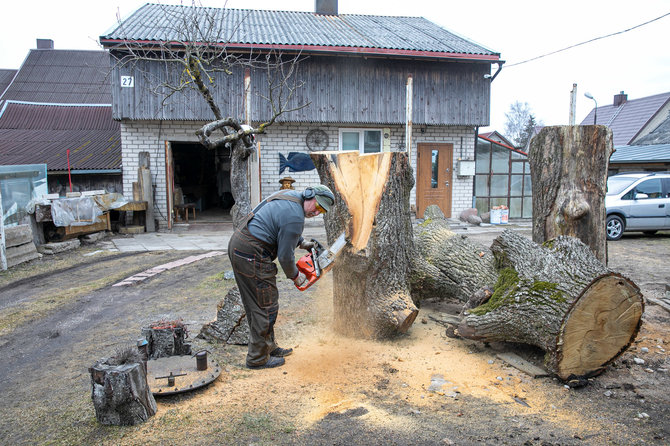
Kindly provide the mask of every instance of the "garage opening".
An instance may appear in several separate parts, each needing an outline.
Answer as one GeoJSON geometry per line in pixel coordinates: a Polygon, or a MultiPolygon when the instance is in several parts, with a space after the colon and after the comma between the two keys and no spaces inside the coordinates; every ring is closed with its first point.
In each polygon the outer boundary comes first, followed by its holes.
{"type": "Polygon", "coordinates": [[[199,143],[171,142],[174,167],[174,205],[185,204],[193,205],[196,212],[196,222],[217,222],[230,220],[230,211],[234,203],[231,191],[230,176],[230,151],[225,147],[209,150],[199,143]]]}

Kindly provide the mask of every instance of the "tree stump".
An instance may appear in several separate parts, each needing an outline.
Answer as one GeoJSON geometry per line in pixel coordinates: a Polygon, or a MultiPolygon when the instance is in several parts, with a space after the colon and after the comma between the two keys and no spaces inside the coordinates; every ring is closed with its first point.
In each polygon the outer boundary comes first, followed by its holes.
{"type": "Polygon", "coordinates": [[[213,340],[226,343],[226,344],[247,345],[249,340],[249,328],[245,312],[238,287],[234,286],[219,303],[217,307],[217,315],[216,320],[204,325],[197,337],[206,340],[213,340]]]}
{"type": "Polygon", "coordinates": [[[92,391],[92,398],[98,422],[107,425],[135,425],[143,422],[156,413],[158,407],[147,383],[146,371],[139,355],[132,355],[130,359],[122,359],[118,357],[103,359],[90,368],[92,391]]]}
{"type": "Polygon", "coordinates": [[[508,229],[493,242],[491,249],[495,256],[498,273],[496,284],[483,283],[491,288],[493,295],[480,305],[465,312],[457,331],[458,335],[475,340],[520,342],[540,347],[546,352],[545,365],[549,371],[564,380],[589,377],[599,373],[625,350],[634,339],[640,327],[644,304],[639,289],[632,281],[606,268],[595,256],[590,248],[576,238],[561,236],[540,246],[508,229]]]}
{"type": "Polygon", "coordinates": [[[533,241],[540,243],[564,235],[576,237],[589,246],[599,260],[606,264],[607,260],[606,247],[606,219],[605,200],[607,175],[609,159],[613,152],[612,133],[610,129],[604,126],[553,126],[544,128],[530,141],[529,160],[531,171],[533,203],[533,241]]]}
{"type": "Polygon", "coordinates": [[[347,245],[334,263],[333,272],[334,324],[337,331],[350,335],[371,338],[383,338],[406,332],[412,324],[418,312],[411,298],[409,284],[412,255],[414,251],[409,202],[410,192],[415,180],[405,152],[389,152],[361,155],[357,152],[313,152],[311,156],[319,174],[322,183],[330,187],[335,196],[335,205],[324,217],[329,245],[342,233],[346,233],[347,245]]]}
{"type": "Polygon", "coordinates": [[[148,327],[142,328],[141,332],[141,336],[147,340],[148,344],[147,349],[148,359],[156,359],[162,357],[181,355],[191,355],[191,344],[185,341],[188,335],[187,328],[180,319],[171,321],[162,320],[151,323],[148,327]]]}

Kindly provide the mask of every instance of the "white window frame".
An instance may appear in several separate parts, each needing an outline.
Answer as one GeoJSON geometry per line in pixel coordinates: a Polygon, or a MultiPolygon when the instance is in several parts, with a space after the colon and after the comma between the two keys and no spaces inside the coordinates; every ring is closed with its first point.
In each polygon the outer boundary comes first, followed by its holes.
{"type": "Polygon", "coordinates": [[[364,132],[369,131],[378,131],[380,134],[380,144],[378,152],[371,152],[374,153],[380,153],[384,151],[384,130],[380,128],[340,128],[338,134],[338,148],[341,152],[343,150],[342,145],[343,141],[342,134],[344,132],[357,132],[359,135],[359,153],[364,155],[364,132]]]}

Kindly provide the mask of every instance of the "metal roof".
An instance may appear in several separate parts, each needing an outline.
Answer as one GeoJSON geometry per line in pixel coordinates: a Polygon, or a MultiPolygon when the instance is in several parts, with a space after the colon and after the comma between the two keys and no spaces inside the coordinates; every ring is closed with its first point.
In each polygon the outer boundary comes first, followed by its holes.
{"type": "MultiPolygon", "coordinates": [[[[611,128],[613,135],[613,142],[615,147],[629,144],[638,133],[670,98],[670,92],[632,100],[629,100],[618,106],[611,105],[601,106],[597,107],[597,124],[606,125],[611,128]]],[[[594,108],[581,123],[581,125],[591,125],[594,121],[594,114],[596,111],[594,108]]]]}
{"type": "Polygon", "coordinates": [[[369,54],[381,54],[395,56],[432,57],[477,60],[494,62],[499,60],[499,54],[454,34],[424,18],[362,15],[324,15],[308,12],[276,11],[196,7],[180,5],[146,4],[100,38],[101,43],[108,49],[122,42],[150,43],[180,41],[190,38],[180,33],[175,24],[180,23],[184,18],[198,20],[201,29],[211,29],[211,37],[199,38],[199,42],[217,42],[229,48],[247,48],[293,50],[307,52],[323,52],[369,54]],[[207,17],[211,17],[214,27],[208,28],[207,17]]]}
{"type": "Polygon", "coordinates": [[[46,164],[49,171],[67,171],[67,149],[70,149],[70,164],[72,170],[117,170],[121,168],[121,150],[120,123],[113,120],[111,106],[30,104],[5,101],[0,112],[0,165],[31,164],[46,164]]]}
{"type": "Polygon", "coordinates": [[[670,162],[670,144],[660,144],[656,145],[634,145],[615,146],[615,151],[610,158],[610,163],[624,163],[635,162],[639,163],[648,162],[670,162]]]}
{"type": "Polygon", "coordinates": [[[0,69],[0,98],[7,87],[8,87],[18,70],[8,69],[0,69]]]}
{"type": "Polygon", "coordinates": [[[49,103],[67,103],[110,104],[112,100],[111,95],[111,86],[107,76],[110,71],[110,61],[109,54],[105,51],[33,49],[29,52],[28,56],[20,68],[18,73],[0,99],[49,103]]]}

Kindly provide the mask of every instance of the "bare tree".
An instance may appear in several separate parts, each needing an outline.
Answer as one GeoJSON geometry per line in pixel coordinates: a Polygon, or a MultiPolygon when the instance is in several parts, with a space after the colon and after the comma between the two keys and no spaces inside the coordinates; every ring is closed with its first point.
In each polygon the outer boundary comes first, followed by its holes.
{"type": "Polygon", "coordinates": [[[251,51],[242,53],[228,52],[228,44],[244,19],[231,25],[226,18],[225,9],[201,8],[198,1],[193,1],[190,7],[162,5],[159,32],[159,43],[152,45],[143,44],[134,39],[131,30],[123,30],[123,22],[119,19],[120,31],[127,36],[114,50],[118,66],[131,67],[142,75],[155,94],[161,97],[163,107],[174,94],[190,95],[194,92],[205,102],[212,113],[213,121],[206,124],[196,132],[201,144],[210,149],[227,146],[231,151],[231,184],[235,205],[232,210],[233,222],[237,225],[251,209],[250,190],[247,175],[249,157],[254,153],[253,135],[263,133],[283,114],[303,108],[310,103],[294,105],[293,96],[303,83],[296,78],[297,65],[304,58],[299,54],[287,55],[274,51],[255,54],[251,51]],[[223,75],[232,75],[238,69],[265,72],[266,86],[265,91],[258,93],[270,106],[269,118],[255,127],[243,126],[238,117],[226,116],[216,100],[217,78],[223,75]],[[160,71],[146,69],[150,64],[160,65],[160,71]]]}
{"type": "Polygon", "coordinates": [[[518,147],[525,145],[524,134],[531,119],[535,119],[531,113],[530,107],[527,102],[522,103],[517,101],[510,105],[509,112],[505,113],[506,119],[504,133],[506,137],[518,147]]]}

